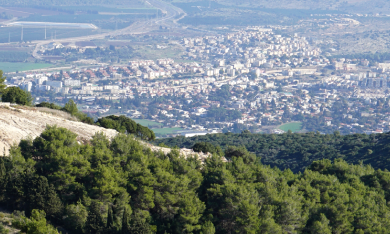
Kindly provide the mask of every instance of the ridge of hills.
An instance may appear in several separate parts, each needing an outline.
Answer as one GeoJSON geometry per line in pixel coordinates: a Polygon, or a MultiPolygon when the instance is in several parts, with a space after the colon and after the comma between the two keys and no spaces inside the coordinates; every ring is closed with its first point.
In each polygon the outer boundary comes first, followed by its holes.
{"type": "MultiPolygon", "coordinates": [[[[365,14],[374,13],[380,13],[389,12],[390,2],[383,0],[348,0],[344,1],[332,0],[328,1],[308,0],[290,0],[292,1],[280,0],[269,1],[267,0],[245,0],[241,1],[227,0],[218,0],[214,2],[217,2],[218,4],[242,7],[260,7],[274,9],[294,9],[317,10],[333,10],[344,11],[352,13],[361,13],[365,14]]],[[[198,1],[174,1],[177,2],[200,2],[198,1]]]]}
{"type": "Polygon", "coordinates": [[[311,132],[302,134],[294,133],[286,133],[278,135],[274,134],[254,134],[244,132],[240,134],[227,133],[221,134],[210,134],[203,136],[199,136],[188,138],[178,137],[163,139],[156,139],[155,144],[164,144],[171,147],[176,146],[180,148],[191,148],[197,143],[204,142],[221,147],[224,151],[229,146],[243,146],[249,151],[256,154],[263,164],[278,168],[282,170],[289,169],[296,173],[300,171],[303,172],[314,161],[325,159],[335,160],[336,159],[342,159],[351,164],[369,164],[375,169],[390,170],[390,133],[376,134],[367,135],[363,134],[341,135],[337,132],[325,135],[311,132]]]}

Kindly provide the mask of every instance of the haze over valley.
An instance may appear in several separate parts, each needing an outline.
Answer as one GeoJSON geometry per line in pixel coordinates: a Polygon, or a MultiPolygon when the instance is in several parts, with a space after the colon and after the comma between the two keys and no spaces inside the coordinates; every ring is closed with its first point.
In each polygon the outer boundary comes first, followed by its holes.
{"type": "Polygon", "coordinates": [[[0,233],[53,234],[57,233],[118,234],[186,233],[209,234],[220,233],[255,234],[310,233],[390,233],[390,160],[388,156],[390,145],[390,2],[383,0],[290,0],[99,0],[95,1],[85,0],[0,0],[0,156],[0,233]]]}

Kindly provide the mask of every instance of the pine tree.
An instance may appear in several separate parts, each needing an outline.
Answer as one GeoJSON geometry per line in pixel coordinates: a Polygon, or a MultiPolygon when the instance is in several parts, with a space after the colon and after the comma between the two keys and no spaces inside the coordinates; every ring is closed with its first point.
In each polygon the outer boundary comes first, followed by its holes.
{"type": "Polygon", "coordinates": [[[86,222],[88,216],[88,212],[86,207],[82,204],[81,200],[76,203],[78,204],[72,204],[67,206],[65,212],[65,218],[64,223],[66,226],[67,230],[71,232],[72,233],[83,233],[83,232],[86,222]]]}
{"type": "Polygon", "coordinates": [[[71,115],[75,115],[78,111],[77,105],[75,103],[71,98],[65,105],[63,109],[65,110],[63,111],[65,111],[71,114],[71,115]]]}
{"type": "Polygon", "coordinates": [[[329,226],[329,221],[324,214],[321,213],[320,216],[320,220],[314,222],[311,228],[311,233],[318,234],[331,234],[332,232],[331,228],[329,226]]]}
{"type": "Polygon", "coordinates": [[[206,221],[202,226],[202,230],[201,230],[203,234],[215,234],[215,229],[214,224],[210,221],[206,221]]]}
{"type": "Polygon", "coordinates": [[[129,229],[129,233],[134,234],[149,234],[154,233],[152,230],[152,228],[148,222],[147,220],[147,216],[149,216],[148,212],[139,210],[137,210],[132,214],[129,229]]]}
{"type": "Polygon", "coordinates": [[[1,90],[2,96],[2,100],[3,102],[7,102],[14,103],[22,105],[31,105],[32,100],[31,93],[28,92],[23,90],[18,87],[9,87],[6,89],[1,90]]]}
{"type": "Polygon", "coordinates": [[[98,202],[94,201],[93,201],[90,206],[86,224],[85,227],[85,229],[86,233],[95,234],[103,233],[104,231],[104,223],[103,218],[100,211],[100,206],[98,202]]]}

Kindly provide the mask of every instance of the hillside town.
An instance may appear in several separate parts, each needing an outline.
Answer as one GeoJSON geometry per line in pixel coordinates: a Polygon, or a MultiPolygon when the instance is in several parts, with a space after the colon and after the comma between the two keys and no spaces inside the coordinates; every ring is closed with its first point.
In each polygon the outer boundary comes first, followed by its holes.
{"type": "Polygon", "coordinates": [[[180,43],[184,48],[183,57],[194,62],[177,62],[172,59],[144,60],[130,60],[127,65],[109,66],[102,66],[48,73],[29,73],[7,79],[8,85],[17,86],[33,93],[37,103],[44,101],[63,103],[68,99],[75,99],[84,112],[98,116],[113,114],[125,114],[132,118],[145,118],[162,124],[166,127],[176,127],[203,134],[215,132],[230,131],[238,132],[247,129],[253,132],[262,132],[283,133],[277,126],[290,122],[301,122],[303,130],[329,133],[337,130],[346,133],[356,132],[377,133],[389,131],[390,121],[388,117],[390,110],[387,98],[389,96],[388,83],[390,75],[390,63],[382,63],[370,64],[369,60],[361,59],[330,58],[323,55],[321,50],[311,45],[306,38],[296,35],[286,37],[274,34],[273,30],[256,27],[249,27],[245,30],[220,36],[189,38],[183,38],[180,43]],[[142,102],[124,102],[124,100],[138,100],[142,102]]]}

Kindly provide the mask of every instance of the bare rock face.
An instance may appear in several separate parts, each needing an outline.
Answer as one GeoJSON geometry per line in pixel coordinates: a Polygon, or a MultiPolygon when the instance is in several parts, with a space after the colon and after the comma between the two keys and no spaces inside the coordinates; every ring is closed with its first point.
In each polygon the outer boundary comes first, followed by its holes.
{"type": "MultiPolygon", "coordinates": [[[[213,156],[209,153],[202,153],[195,152],[191,149],[182,148],[179,152],[180,152],[180,155],[186,158],[188,157],[197,156],[199,160],[203,161],[202,162],[207,158],[213,156]]],[[[145,145],[150,148],[153,152],[157,152],[161,151],[165,154],[169,154],[172,149],[163,147],[155,146],[146,143],[145,145]]],[[[224,158],[223,158],[224,160],[226,159],[224,158]]]]}
{"type": "Polygon", "coordinates": [[[53,110],[52,111],[44,109],[18,106],[12,106],[8,103],[0,103],[0,155],[7,155],[10,148],[13,144],[18,144],[23,139],[31,138],[33,139],[40,135],[45,129],[47,125],[62,127],[71,131],[78,135],[78,140],[82,142],[83,141],[90,140],[95,133],[102,132],[110,139],[116,135],[118,131],[86,124],[73,120],[71,116],[64,112],[53,110]]]}
{"type": "MultiPolygon", "coordinates": [[[[7,155],[12,145],[19,144],[20,140],[30,138],[34,139],[44,131],[47,125],[53,126],[54,125],[65,128],[78,135],[78,140],[81,142],[85,142],[89,140],[97,133],[102,132],[110,139],[116,136],[118,132],[112,129],[108,129],[79,122],[72,116],[65,112],[43,108],[19,106],[15,106],[8,103],[4,103],[0,102],[0,156],[7,155]]],[[[204,161],[204,159],[211,156],[209,153],[196,153],[190,149],[180,149],[180,154],[185,157],[188,157],[197,155],[200,160],[204,161]]],[[[149,147],[152,151],[157,152],[161,151],[167,155],[171,150],[170,148],[165,148],[152,145],[148,143],[142,142],[145,146],[149,147]]]]}

